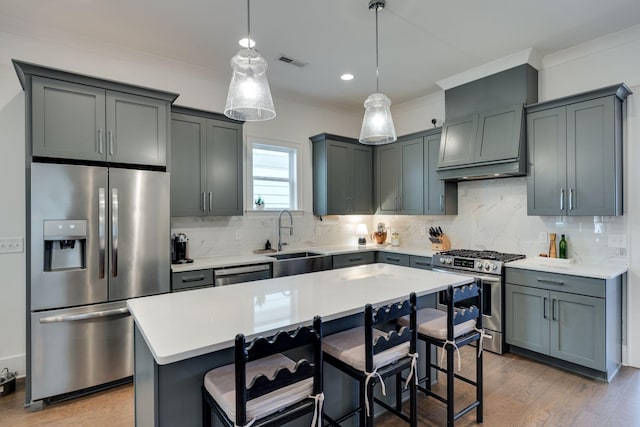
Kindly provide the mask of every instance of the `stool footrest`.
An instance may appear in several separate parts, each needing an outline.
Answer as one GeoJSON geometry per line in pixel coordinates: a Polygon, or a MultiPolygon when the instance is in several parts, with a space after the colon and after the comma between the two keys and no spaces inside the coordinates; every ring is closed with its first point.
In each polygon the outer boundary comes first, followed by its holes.
{"type": "Polygon", "coordinates": [[[391,412],[400,418],[409,423],[410,422],[410,418],[402,412],[398,411],[393,407],[389,405],[385,402],[377,398],[374,398],[374,402],[381,406],[388,411],[391,412]]]}

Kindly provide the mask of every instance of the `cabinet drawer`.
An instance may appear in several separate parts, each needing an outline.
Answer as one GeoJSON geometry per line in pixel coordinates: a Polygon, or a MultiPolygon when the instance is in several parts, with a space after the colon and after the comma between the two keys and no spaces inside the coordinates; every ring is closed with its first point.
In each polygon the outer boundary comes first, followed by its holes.
{"type": "Polygon", "coordinates": [[[376,255],[376,262],[404,266],[410,266],[409,255],[383,252],[382,252],[378,252],[376,255]]]}
{"type": "Polygon", "coordinates": [[[432,258],[428,257],[414,256],[410,256],[409,259],[410,263],[410,267],[422,269],[431,270],[432,268],[431,261],[432,263],[432,258]]]}
{"type": "Polygon", "coordinates": [[[585,277],[529,270],[510,268],[506,268],[506,282],[509,283],[556,291],[565,292],[594,297],[605,298],[606,288],[606,280],[585,277]]]}
{"type": "Polygon", "coordinates": [[[172,273],[172,279],[171,281],[172,291],[180,290],[189,288],[200,287],[213,286],[214,282],[213,277],[213,269],[208,269],[204,270],[198,270],[174,273],[172,273]]]}
{"type": "Polygon", "coordinates": [[[367,264],[371,264],[375,262],[375,256],[374,252],[357,252],[357,253],[337,255],[333,255],[333,269],[361,265],[367,264]]]}

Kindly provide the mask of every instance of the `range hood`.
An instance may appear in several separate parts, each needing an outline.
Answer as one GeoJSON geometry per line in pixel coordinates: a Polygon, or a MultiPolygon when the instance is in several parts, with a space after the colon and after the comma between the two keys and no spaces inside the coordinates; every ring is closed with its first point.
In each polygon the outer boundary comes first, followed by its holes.
{"type": "Polygon", "coordinates": [[[525,117],[524,110],[525,105],[537,102],[538,84],[538,71],[529,64],[525,64],[452,88],[445,90],[445,121],[443,125],[437,171],[438,177],[443,180],[456,181],[526,175],[525,117]]]}

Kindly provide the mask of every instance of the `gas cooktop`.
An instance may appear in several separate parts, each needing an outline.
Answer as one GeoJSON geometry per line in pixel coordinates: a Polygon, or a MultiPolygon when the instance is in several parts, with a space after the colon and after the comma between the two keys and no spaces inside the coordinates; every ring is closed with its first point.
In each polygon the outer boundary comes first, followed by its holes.
{"type": "Polygon", "coordinates": [[[465,271],[475,271],[497,275],[501,275],[503,270],[503,264],[512,261],[525,258],[525,255],[519,254],[510,254],[493,251],[483,250],[474,250],[461,249],[441,252],[434,255],[432,259],[432,266],[436,268],[442,268],[465,271]]]}

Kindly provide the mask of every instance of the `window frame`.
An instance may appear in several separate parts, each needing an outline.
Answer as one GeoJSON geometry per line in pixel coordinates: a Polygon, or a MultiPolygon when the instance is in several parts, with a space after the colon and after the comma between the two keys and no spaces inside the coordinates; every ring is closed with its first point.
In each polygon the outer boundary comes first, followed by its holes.
{"type": "Polygon", "coordinates": [[[290,182],[291,187],[290,202],[293,206],[286,209],[295,212],[303,211],[303,175],[302,171],[303,157],[303,144],[267,138],[247,135],[246,144],[246,160],[245,175],[246,179],[245,198],[245,212],[278,212],[282,210],[281,208],[270,208],[267,201],[263,209],[257,209],[255,205],[255,200],[258,196],[253,194],[254,181],[253,170],[253,152],[254,148],[263,148],[268,149],[273,146],[273,151],[293,152],[289,160],[290,180],[282,179],[283,182],[290,182]]]}

